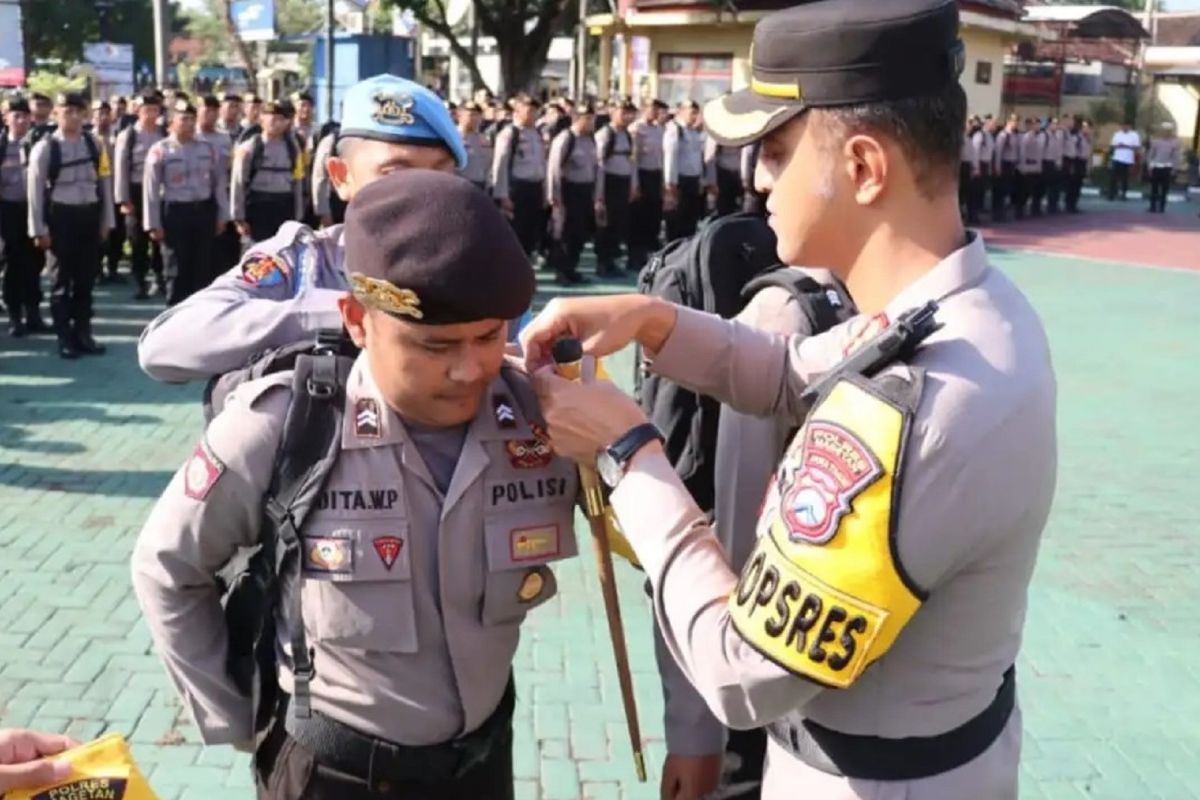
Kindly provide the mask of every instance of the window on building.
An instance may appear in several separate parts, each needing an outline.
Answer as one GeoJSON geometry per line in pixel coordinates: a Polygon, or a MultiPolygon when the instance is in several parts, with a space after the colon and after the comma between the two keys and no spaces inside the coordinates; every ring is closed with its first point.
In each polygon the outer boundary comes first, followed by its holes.
{"type": "Polygon", "coordinates": [[[992,79],[992,62],[978,61],[976,65],[975,80],[976,84],[990,84],[992,79]]]}
{"type": "Polygon", "coordinates": [[[658,60],[658,93],[660,98],[672,106],[681,101],[690,99],[702,103],[728,92],[732,87],[732,54],[660,54],[658,60]]]}

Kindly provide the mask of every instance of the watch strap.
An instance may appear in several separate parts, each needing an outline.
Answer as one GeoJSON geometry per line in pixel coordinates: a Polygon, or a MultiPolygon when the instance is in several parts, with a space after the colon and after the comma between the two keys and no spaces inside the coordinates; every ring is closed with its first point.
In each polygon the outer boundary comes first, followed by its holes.
{"type": "Polygon", "coordinates": [[[606,449],[607,451],[618,464],[624,469],[636,454],[645,446],[654,441],[665,443],[665,438],[653,423],[648,422],[636,426],[625,433],[606,449]]]}

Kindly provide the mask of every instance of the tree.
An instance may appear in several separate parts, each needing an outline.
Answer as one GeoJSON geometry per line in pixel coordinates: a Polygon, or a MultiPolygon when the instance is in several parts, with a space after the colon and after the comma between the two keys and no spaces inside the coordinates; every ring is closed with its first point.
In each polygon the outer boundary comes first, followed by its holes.
{"type": "MultiPolygon", "coordinates": [[[[480,31],[496,40],[504,91],[510,94],[533,89],[547,56],[551,39],[561,31],[570,29],[574,20],[572,13],[578,6],[571,0],[470,0],[480,31]]],[[[452,51],[470,71],[473,83],[478,87],[488,87],[477,66],[474,52],[469,45],[470,33],[450,24],[447,12],[449,0],[382,0],[383,8],[408,8],[422,25],[447,40],[452,51]],[[466,37],[468,44],[464,44],[460,36],[466,37]]]]}
{"type": "Polygon", "coordinates": [[[152,0],[22,0],[22,27],[28,67],[32,67],[35,59],[58,60],[69,65],[82,59],[84,44],[101,41],[132,44],[136,63],[152,63],[154,58],[154,41],[152,0]]]}
{"type": "MultiPolygon", "coordinates": [[[[219,62],[235,55],[239,57],[253,76],[257,71],[258,65],[253,44],[244,41],[238,37],[232,14],[232,0],[206,0],[203,8],[185,13],[185,27],[189,35],[205,43],[207,52],[213,61],[219,62]]],[[[276,25],[281,38],[311,34],[321,28],[323,15],[321,5],[317,0],[277,0],[275,5],[276,11],[276,25]]],[[[273,42],[268,45],[268,50],[277,44],[273,42]]]]}

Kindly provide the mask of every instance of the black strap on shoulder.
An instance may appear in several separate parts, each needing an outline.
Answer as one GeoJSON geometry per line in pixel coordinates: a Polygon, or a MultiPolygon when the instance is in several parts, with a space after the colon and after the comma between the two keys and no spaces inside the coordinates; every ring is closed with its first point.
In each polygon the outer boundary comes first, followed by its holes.
{"type": "Polygon", "coordinates": [[[576,144],[576,134],[569,128],[566,132],[567,136],[560,162],[560,168],[565,168],[569,161],[574,151],[576,144]]]}
{"type": "Polygon", "coordinates": [[[126,180],[127,188],[131,186],[134,182],[133,177],[134,172],[133,165],[134,154],[136,146],[137,130],[136,126],[132,126],[126,131],[125,148],[125,162],[127,166],[127,175],[126,180]]]}
{"type": "Polygon", "coordinates": [[[763,289],[771,286],[785,289],[795,298],[808,319],[812,333],[820,333],[850,318],[854,312],[848,298],[839,287],[825,286],[800,270],[782,266],[758,276],[747,283],[742,292],[743,301],[747,302],[763,289]]]}
{"type": "Polygon", "coordinates": [[[317,354],[298,358],[293,379],[293,396],[285,421],[271,485],[265,499],[265,512],[275,532],[275,571],[278,583],[279,607],[291,648],[294,681],[293,700],[297,718],[308,718],[311,714],[310,682],[315,674],[313,654],[307,643],[301,606],[302,546],[300,531],[309,510],[339,454],[344,406],[344,388],[351,360],[339,357],[332,349],[319,348],[317,354]]]}

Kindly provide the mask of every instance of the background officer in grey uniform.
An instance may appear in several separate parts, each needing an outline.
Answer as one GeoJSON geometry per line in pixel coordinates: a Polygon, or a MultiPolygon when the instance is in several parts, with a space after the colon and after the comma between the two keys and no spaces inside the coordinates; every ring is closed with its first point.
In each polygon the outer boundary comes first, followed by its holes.
{"type": "Polygon", "coordinates": [[[777,12],[758,23],[754,36],[753,88],[710,103],[704,115],[711,135],[736,146],[766,136],[756,184],[770,193],[779,257],[786,263],[825,263],[846,283],[862,315],[817,337],[786,339],[642,296],[556,300],[524,332],[530,365],[544,363],[549,344],[569,330],[597,357],[639,341],[657,372],[750,413],[780,415],[802,426],[773,482],[757,522],[760,538],[741,582],[654,438],[635,433],[646,419],[634,402],[612,386],[572,384],[540,369],[535,381],[557,450],[582,461],[597,460],[611,486],[613,508],[653,584],[656,616],[672,654],[721,720],[738,727],[771,725],[763,798],[954,800],[1016,798],[1021,731],[1014,676],[1029,587],[1056,480],[1055,382],[1042,323],[1015,285],[989,262],[982,240],[963,230],[954,186],[966,101],[957,79],[962,63],[957,4],[951,0],[830,0],[777,12]],[[803,388],[901,313],[936,300],[941,327],[909,359],[869,381],[840,380],[804,421],[803,388]],[[812,181],[825,169],[830,192],[813,193],[812,181]],[[878,592],[873,609],[861,597],[878,592]]]}
{"type": "Polygon", "coordinates": [[[457,124],[468,158],[467,165],[459,174],[486,192],[490,175],[493,156],[492,148],[487,138],[479,131],[482,120],[482,108],[472,100],[461,105],[457,111],[457,124]]]}
{"type": "Polygon", "coordinates": [[[709,137],[705,142],[704,156],[706,172],[706,181],[711,193],[715,191],[715,208],[717,217],[726,216],[742,209],[743,203],[743,186],[741,177],[743,148],[721,145],[709,137]]]}
{"type": "Polygon", "coordinates": [[[596,240],[597,274],[619,276],[625,274],[617,262],[630,237],[630,200],[637,187],[637,172],[633,158],[633,137],[628,128],[637,110],[630,101],[614,102],[611,108],[611,122],[596,133],[596,149],[599,162],[599,168],[595,187],[597,224],[596,240]]]}
{"type": "Polygon", "coordinates": [[[1019,141],[1020,158],[1018,188],[1014,201],[1015,212],[1018,219],[1024,218],[1027,207],[1032,217],[1041,216],[1042,210],[1041,204],[1044,193],[1043,172],[1043,155],[1045,151],[1045,136],[1037,119],[1027,118],[1025,122],[1026,128],[1019,141]]]}
{"type": "Polygon", "coordinates": [[[545,209],[546,149],[541,134],[535,124],[539,104],[536,99],[522,95],[516,100],[512,124],[505,127],[496,138],[492,170],[493,193],[505,213],[509,215],[518,237],[526,251],[531,257],[539,251],[546,222],[545,209]]]}
{"type": "MultiPolygon", "coordinates": [[[[216,150],[219,161],[218,168],[224,177],[226,188],[231,178],[234,142],[234,137],[220,126],[220,113],[221,103],[215,96],[207,95],[201,99],[198,111],[196,138],[213,146],[216,150]]],[[[226,213],[226,218],[211,248],[209,275],[204,281],[205,285],[236,263],[240,255],[240,241],[235,227],[226,213]]],[[[222,201],[228,210],[228,195],[222,201]]]]}
{"type": "MultiPolygon", "coordinates": [[[[492,200],[458,176],[418,169],[385,177],[359,190],[350,205],[345,233],[353,288],[339,302],[346,328],[363,350],[348,375],[340,454],[303,526],[302,623],[313,654],[312,715],[305,719],[285,698],[256,756],[259,797],[268,800],[370,797],[460,800],[502,800],[513,797],[511,664],[525,614],[556,593],[550,563],[575,554],[574,528],[575,466],[555,456],[543,434],[527,375],[503,366],[506,322],[528,308],[536,283],[526,255],[492,200]]],[[[138,540],[132,562],[135,589],[154,640],[206,743],[250,744],[252,708],[225,673],[225,628],[213,573],[239,549],[259,540],[263,504],[290,399],[290,373],[243,384],[160,499],[138,540]]],[[[293,695],[295,679],[286,655],[277,668],[281,690],[293,695]]],[[[291,632],[280,629],[278,651],[290,653],[291,632]]]]}
{"type": "Polygon", "coordinates": [[[705,197],[704,132],[696,127],[699,116],[699,106],[692,100],[680,102],[674,119],[666,124],[663,137],[666,227],[668,241],[692,235],[704,211],[705,197]]]}
{"type": "MultiPolygon", "coordinates": [[[[213,284],[158,316],[142,333],[137,352],[142,370],[159,381],[178,382],[210,378],[244,366],[254,354],[312,337],[320,330],[341,326],[336,301],[347,286],[341,225],[314,231],[298,223],[288,223],[271,239],[252,246],[238,264],[219,276],[213,284]]],[[[336,154],[328,159],[329,176],[338,195],[348,200],[356,190],[392,170],[417,167],[450,171],[466,162],[460,137],[438,96],[416,83],[390,75],[379,75],[349,87],[344,100],[345,112],[336,154]]]]}
{"type": "Polygon", "coordinates": [[[152,242],[143,226],[144,212],[142,205],[144,194],[142,185],[146,154],[151,146],[164,138],[164,133],[158,124],[162,101],[155,92],[149,91],[143,94],[137,112],[137,123],[119,134],[114,145],[114,198],[122,217],[131,251],[131,268],[136,288],[135,299],[146,299],[150,296],[147,285],[148,272],[153,269],[157,284],[157,291],[166,293],[160,244],[152,242]]]}
{"type": "Polygon", "coordinates": [[[996,135],[995,142],[993,172],[992,221],[997,222],[1006,220],[1008,204],[1016,205],[1020,189],[1019,185],[1020,177],[1017,169],[1020,159],[1020,143],[1019,118],[1015,113],[1008,117],[1005,127],[996,135]]]}
{"type": "Polygon", "coordinates": [[[9,332],[16,339],[28,333],[41,333],[48,330],[40,315],[42,257],[33,244],[28,231],[28,210],[27,177],[22,141],[31,128],[29,103],[23,98],[15,97],[5,103],[5,129],[0,132],[0,239],[3,243],[6,263],[3,280],[3,300],[10,319],[9,332]]]}
{"type": "Polygon", "coordinates": [[[640,118],[629,127],[634,145],[634,160],[637,172],[630,212],[631,216],[628,266],[629,270],[641,270],[652,251],[659,249],[663,214],[663,140],[664,130],[657,120],[661,101],[644,101],[640,118]]]}
{"type": "MultiPolygon", "coordinates": [[[[91,123],[84,128],[91,131],[104,145],[108,153],[109,162],[112,163],[115,157],[115,141],[118,133],[112,105],[107,101],[93,99],[91,123]]],[[[118,274],[119,265],[122,258],[125,240],[124,226],[118,224],[113,227],[102,246],[102,270],[97,279],[99,283],[115,282],[119,279],[118,274]]]]}
{"type": "Polygon", "coordinates": [[[91,321],[94,282],[99,272],[100,246],[114,222],[110,168],[105,148],[91,134],[81,130],[88,106],[79,94],[64,94],[56,102],[57,130],[43,138],[31,151],[28,171],[29,233],[38,249],[51,251],[55,258],[51,290],[50,309],[62,359],[75,359],[81,354],[102,354],[106,349],[93,338],[91,321]]]}
{"type": "Polygon", "coordinates": [[[228,189],[221,156],[215,145],[196,136],[196,109],[188,101],[179,100],[173,109],[170,136],[152,147],[147,157],[143,183],[144,191],[145,227],[152,239],[162,244],[168,293],[167,304],[172,307],[208,284],[211,280],[212,250],[216,236],[228,219],[228,189]]]}
{"type": "Polygon", "coordinates": [[[550,150],[546,183],[546,199],[552,210],[552,244],[550,262],[560,284],[567,285],[588,283],[577,271],[581,251],[595,229],[594,203],[598,168],[596,146],[593,136],[594,114],[590,105],[582,103],[572,108],[570,127],[562,131],[554,138],[550,150]]]}
{"type": "Polygon", "coordinates": [[[1171,186],[1173,174],[1180,164],[1180,147],[1179,140],[1175,135],[1174,124],[1168,121],[1161,123],[1160,130],[1149,143],[1146,153],[1146,162],[1150,171],[1150,213],[1165,213],[1167,198],[1171,186]]]}
{"type": "Polygon", "coordinates": [[[231,185],[231,214],[240,235],[252,242],[264,241],[274,235],[285,222],[302,220],[303,214],[303,154],[295,140],[287,140],[289,122],[294,114],[289,103],[273,101],[263,106],[262,131],[248,138],[244,135],[235,152],[231,185]]]}

